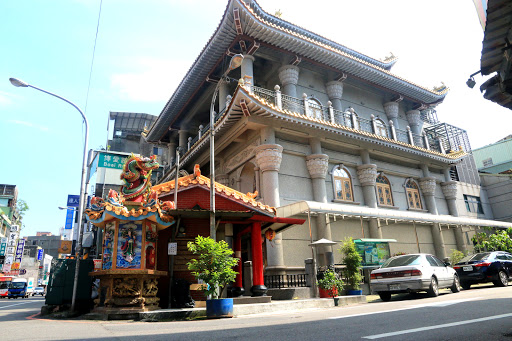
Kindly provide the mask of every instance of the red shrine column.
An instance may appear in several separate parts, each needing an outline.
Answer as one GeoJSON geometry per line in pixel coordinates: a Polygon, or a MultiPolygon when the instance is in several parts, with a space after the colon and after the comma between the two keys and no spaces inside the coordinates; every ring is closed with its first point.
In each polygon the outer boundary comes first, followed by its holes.
{"type": "Polygon", "coordinates": [[[264,284],[263,269],[263,256],[262,247],[261,226],[261,222],[253,222],[251,228],[251,248],[252,254],[253,276],[253,285],[251,289],[252,296],[264,296],[268,290],[264,284]]]}
{"type": "Polygon", "coordinates": [[[238,274],[236,275],[235,282],[231,290],[232,296],[234,297],[238,297],[243,295],[245,291],[243,287],[243,280],[242,273],[243,269],[241,253],[241,236],[240,232],[235,234],[234,248],[235,258],[237,258],[238,262],[234,269],[238,274]]]}

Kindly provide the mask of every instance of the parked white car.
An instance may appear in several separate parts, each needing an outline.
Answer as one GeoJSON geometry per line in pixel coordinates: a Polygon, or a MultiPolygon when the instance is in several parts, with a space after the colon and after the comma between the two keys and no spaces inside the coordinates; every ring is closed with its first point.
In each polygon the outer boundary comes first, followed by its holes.
{"type": "Polygon", "coordinates": [[[37,287],[33,289],[32,296],[39,295],[43,296],[45,295],[45,291],[43,287],[37,287]]]}
{"type": "Polygon", "coordinates": [[[378,294],[383,301],[390,301],[391,295],[397,293],[425,291],[432,297],[438,296],[440,288],[450,288],[453,293],[461,291],[459,277],[454,269],[435,256],[430,254],[409,254],[390,258],[378,269],[372,271],[370,277],[370,287],[371,291],[378,294]]]}

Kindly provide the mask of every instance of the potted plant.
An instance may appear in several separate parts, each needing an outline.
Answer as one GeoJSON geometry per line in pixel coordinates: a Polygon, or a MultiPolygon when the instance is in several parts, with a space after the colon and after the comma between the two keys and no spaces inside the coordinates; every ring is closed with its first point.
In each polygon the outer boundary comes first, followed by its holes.
{"type": "Polygon", "coordinates": [[[232,257],[233,252],[225,241],[221,241],[217,242],[208,237],[197,236],[194,242],[188,242],[187,249],[198,258],[193,259],[187,264],[188,268],[197,279],[202,280],[204,284],[202,288],[207,298],[206,305],[206,312],[208,318],[233,317],[233,298],[220,298],[226,285],[234,281],[237,274],[232,268],[237,264],[238,259],[232,257]]]}
{"type": "Polygon", "coordinates": [[[320,297],[332,297],[335,301],[335,305],[338,306],[338,301],[336,297],[343,289],[343,282],[339,277],[337,273],[330,269],[328,269],[322,274],[323,276],[317,282],[318,288],[319,286],[320,297]]]}
{"type": "Polygon", "coordinates": [[[343,256],[343,263],[346,265],[345,274],[348,288],[347,295],[361,295],[362,293],[360,284],[362,280],[362,277],[360,271],[362,259],[361,256],[357,250],[355,243],[351,238],[346,238],[343,242],[340,250],[343,256]]]}

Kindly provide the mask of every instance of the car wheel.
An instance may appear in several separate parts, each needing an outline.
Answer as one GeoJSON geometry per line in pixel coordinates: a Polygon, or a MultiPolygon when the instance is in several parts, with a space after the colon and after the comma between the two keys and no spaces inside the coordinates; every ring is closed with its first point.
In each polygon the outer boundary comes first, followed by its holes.
{"type": "Polygon", "coordinates": [[[430,297],[436,297],[439,295],[439,291],[437,279],[435,277],[433,277],[432,276],[431,281],[428,291],[427,289],[427,292],[430,297]]]}
{"type": "Polygon", "coordinates": [[[453,284],[450,288],[453,293],[456,293],[461,291],[460,281],[458,276],[456,275],[455,274],[453,284]]]}
{"type": "Polygon", "coordinates": [[[382,301],[386,301],[384,302],[390,301],[391,297],[391,293],[389,292],[378,292],[378,294],[382,301]]]}
{"type": "Polygon", "coordinates": [[[503,287],[508,286],[508,278],[507,274],[503,271],[499,271],[498,275],[498,279],[500,279],[494,283],[497,286],[503,287]]]}

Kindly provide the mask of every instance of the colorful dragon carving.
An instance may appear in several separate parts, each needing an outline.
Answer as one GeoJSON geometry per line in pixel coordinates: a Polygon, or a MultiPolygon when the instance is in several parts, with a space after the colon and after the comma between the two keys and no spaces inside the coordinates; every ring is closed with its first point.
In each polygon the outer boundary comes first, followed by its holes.
{"type": "Polygon", "coordinates": [[[159,166],[155,155],[148,158],[144,157],[139,157],[132,154],[126,161],[123,167],[123,172],[120,177],[124,182],[125,184],[121,186],[121,193],[125,200],[137,202],[141,202],[145,201],[146,197],[151,191],[151,184],[150,180],[153,169],[157,169],[159,166]]]}

